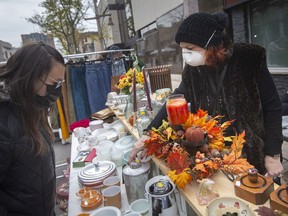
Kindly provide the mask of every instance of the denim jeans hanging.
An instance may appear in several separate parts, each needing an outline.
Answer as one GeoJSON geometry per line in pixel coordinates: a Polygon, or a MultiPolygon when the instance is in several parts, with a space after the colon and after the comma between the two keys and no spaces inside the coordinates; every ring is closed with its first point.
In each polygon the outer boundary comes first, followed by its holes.
{"type": "Polygon", "coordinates": [[[85,79],[85,75],[86,69],[85,64],[80,64],[82,65],[71,65],[70,70],[70,78],[71,84],[72,94],[74,105],[75,112],[77,121],[82,120],[80,119],[90,118],[91,113],[87,93],[87,91],[85,79]]]}
{"type": "Polygon", "coordinates": [[[107,95],[111,90],[111,78],[112,74],[111,67],[111,63],[107,61],[103,61],[99,63],[92,63],[94,64],[88,63],[86,65],[86,83],[88,96],[90,107],[91,112],[94,113],[103,109],[107,108],[105,104],[107,100],[107,95]]]}
{"type": "Polygon", "coordinates": [[[113,60],[111,67],[112,69],[112,74],[113,76],[125,74],[126,73],[126,69],[124,61],[124,59],[120,59],[118,60],[113,60]]]}

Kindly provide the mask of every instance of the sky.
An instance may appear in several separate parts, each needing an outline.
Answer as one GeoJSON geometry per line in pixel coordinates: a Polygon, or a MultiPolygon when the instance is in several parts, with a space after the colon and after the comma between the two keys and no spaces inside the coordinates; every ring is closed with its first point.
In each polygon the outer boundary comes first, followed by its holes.
{"type": "MultiPolygon", "coordinates": [[[[21,46],[22,42],[21,38],[21,34],[28,34],[36,32],[41,32],[38,26],[28,22],[25,18],[30,18],[36,13],[40,14],[45,10],[38,5],[44,0],[0,0],[0,40],[10,43],[13,47],[17,47],[21,46]]],[[[86,25],[90,31],[97,31],[96,25],[96,21],[87,21],[86,25]]]]}

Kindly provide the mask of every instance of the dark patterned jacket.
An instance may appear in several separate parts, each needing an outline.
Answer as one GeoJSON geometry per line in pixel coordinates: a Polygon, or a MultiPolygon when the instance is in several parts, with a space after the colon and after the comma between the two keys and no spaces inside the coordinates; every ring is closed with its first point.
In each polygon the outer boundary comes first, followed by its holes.
{"type": "MultiPolygon", "coordinates": [[[[245,130],[245,139],[246,141],[243,152],[248,161],[252,164],[263,174],[265,173],[264,162],[264,158],[266,154],[272,155],[281,153],[281,148],[283,140],[281,125],[282,119],[282,112],[281,103],[273,81],[267,67],[265,49],[257,45],[245,44],[234,44],[233,53],[229,61],[223,83],[223,91],[221,92],[223,99],[225,113],[229,119],[236,119],[232,125],[233,131],[239,133],[245,130]]],[[[201,108],[205,110],[203,92],[207,92],[207,88],[212,88],[208,84],[208,77],[214,72],[206,66],[194,67],[186,65],[182,75],[182,81],[180,85],[172,94],[184,94],[186,100],[190,102],[191,106],[191,111],[194,112],[201,108]]],[[[155,127],[162,124],[160,119],[167,118],[167,113],[165,107],[163,107],[148,128],[155,127]]],[[[211,109],[208,114],[212,114],[211,109]]]]}
{"type": "Polygon", "coordinates": [[[45,133],[42,133],[45,138],[47,146],[47,152],[42,156],[36,156],[31,150],[31,140],[23,134],[22,124],[13,111],[13,105],[8,101],[4,102],[0,102],[0,215],[3,216],[9,215],[18,216],[51,216],[55,215],[54,211],[55,195],[56,192],[55,187],[56,183],[55,170],[55,160],[54,151],[51,145],[51,141],[45,133]]]}

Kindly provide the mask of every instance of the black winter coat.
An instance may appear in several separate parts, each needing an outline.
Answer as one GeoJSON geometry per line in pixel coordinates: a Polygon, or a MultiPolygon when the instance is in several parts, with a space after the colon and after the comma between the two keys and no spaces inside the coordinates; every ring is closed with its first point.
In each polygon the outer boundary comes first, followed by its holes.
{"type": "MultiPolygon", "coordinates": [[[[248,161],[256,167],[261,174],[265,174],[264,159],[265,155],[271,155],[280,154],[283,140],[281,124],[282,120],[282,116],[281,103],[274,83],[268,70],[266,63],[266,56],[264,48],[256,45],[248,44],[235,44],[233,53],[228,64],[226,74],[223,83],[222,94],[226,111],[225,115],[228,115],[229,120],[236,119],[231,126],[238,134],[245,130],[245,138],[246,142],[244,148],[248,161]]],[[[182,81],[180,85],[172,94],[184,94],[186,100],[190,102],[192,112],[196,112],[200,108],[206,110],[210,108],[203,106],[208,102],[203,100],[207,98],[202,96],[205,91],[211,92],[208,78],[216,72],[207,71],[210,69],[207,66],[193,67],[186,65],[182,75],[182,81]]],[[[165,106],[163,106],[147,129],[154,127],[158,128],[162,123],[162,119],[167,119],[167,114],[165,106]]],[[[210,109],[209,114],[213,112],[210,109]]]]}
{"type": "Polygon", "coordinates": [[[54,211],[55,197],[56,192],[55,188],[56,184],[55,165],[55,157],[53,148],[51,144],[51,140],[48,140],[48,136],[43,134],[46,138],[47,150],[43,156],[36,156],[31,150],[31,140],[23,134],[22,126],[19,119],[17,119],[13,110],[13,106],[8,102],[1,102],[0,105],[0,215],[19,216],[50,216],[55,215],[54,211]]]}

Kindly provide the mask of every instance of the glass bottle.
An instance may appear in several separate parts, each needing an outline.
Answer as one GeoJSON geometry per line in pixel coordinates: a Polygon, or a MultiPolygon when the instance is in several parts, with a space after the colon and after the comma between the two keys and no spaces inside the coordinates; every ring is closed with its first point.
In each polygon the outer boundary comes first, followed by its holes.
{"type": "Polygon", "coordinates": [[[137,125],[137,129],[138,131],[139,137],[142,137],[143,133],[143,129],[144,130],[148,127],[151,122],[151,118],[150,117],[146,111],[146,107],[141,107],[140,109],[139,107],[139,112],[138,117],[136,121],[137,125]]]}
{"type": "Polygon", "coordinates": [[[133,115],[133,106],[132,99],[133,101],[132,96],[131,94],[127,99],[126,104],[126,106],[124,110],[124,113],[126,121],[129,122],[130,117],[133,115]]]}

